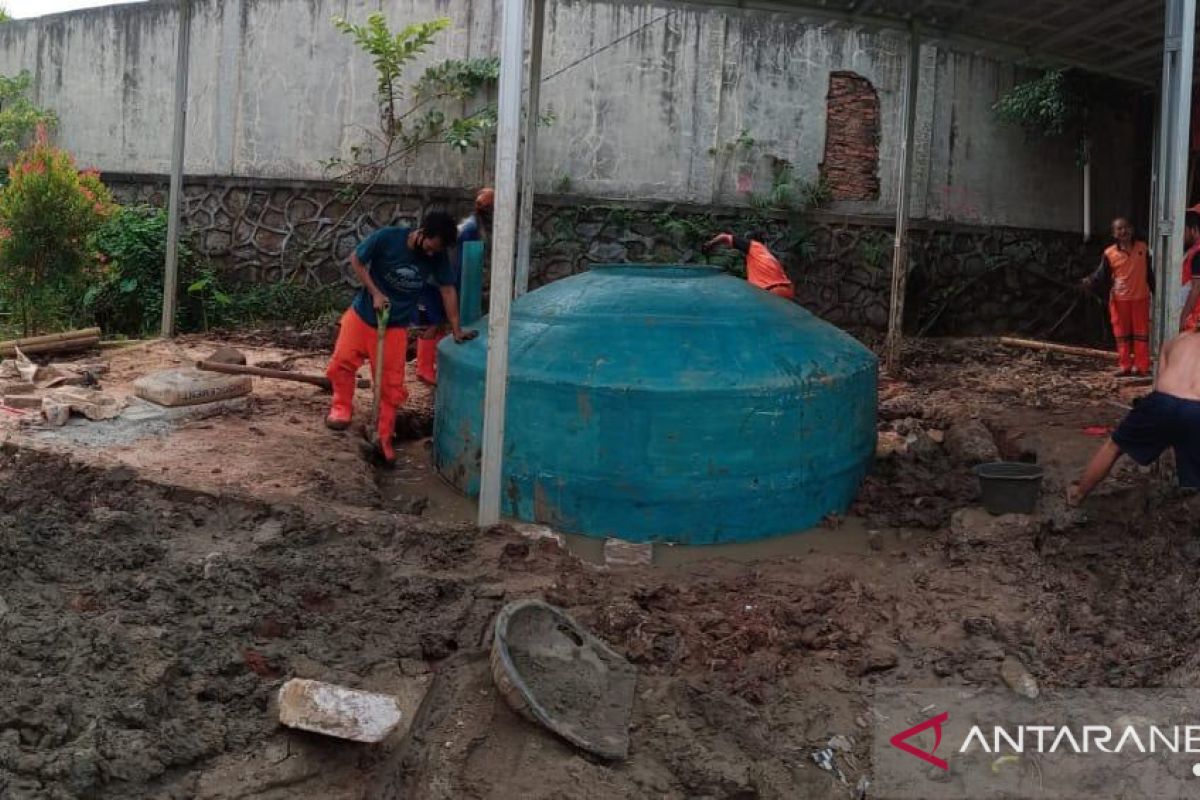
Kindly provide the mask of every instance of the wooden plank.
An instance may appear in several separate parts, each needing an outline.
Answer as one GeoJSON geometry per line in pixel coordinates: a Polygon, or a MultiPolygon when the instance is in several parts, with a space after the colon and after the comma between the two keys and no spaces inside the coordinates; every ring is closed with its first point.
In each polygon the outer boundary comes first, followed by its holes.
{"type": "Polygon", "coordinates": [[[1042,351],[1054,352],[1083,357],[1113,360],[1117,359],[1117,353],[1090,348],[1066,345],[1055,343],[1009,337],[1000,337],[999,341],[1002,345],[1042,351]]]}

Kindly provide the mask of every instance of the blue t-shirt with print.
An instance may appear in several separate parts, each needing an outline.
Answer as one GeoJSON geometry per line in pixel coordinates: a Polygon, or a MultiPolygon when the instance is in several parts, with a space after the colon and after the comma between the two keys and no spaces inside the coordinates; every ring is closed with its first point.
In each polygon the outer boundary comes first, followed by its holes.
{"type": "MultiPolygon", "coordinates": [[[[376,231],[360,244],[355,252],[358,259],[366,268],[375,286],[388,297],[391,305],[388,322],[388,327],[405,327],[410,324],[422,289],[430,280],[440,286],[453,286],[455,282],[452,268],[445,253],[430,257],[420,250],[414,251],[406,244],[412,229],[401,227],[387,227],[376,231]]],[[[377,324],[374,305],[369,291],[364,286],[355,297],[353,308],[363,321],[373,327],[377,324]]]]}

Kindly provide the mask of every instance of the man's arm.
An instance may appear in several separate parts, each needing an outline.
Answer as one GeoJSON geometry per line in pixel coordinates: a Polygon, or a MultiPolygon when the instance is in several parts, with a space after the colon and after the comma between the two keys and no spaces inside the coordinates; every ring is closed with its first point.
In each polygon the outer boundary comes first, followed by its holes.
{"type": "Polygon", "coordinates": [[[460,325],[458,294],[456,288],[452,285],[443,285],[439,287],[447,319],[450,324],[453,337],[456,343],[461,343],[476,338],[478,332],[474,330],[463,331],[460,325]]]}
{"type": "Polygon", "coordinates": [[[368,268],[360,261],[356,252],[352,252],[350,256],[351,265],[355,275],[372,296],[374,308],[378,311],[385,307],[389,303],[386,295],[381,291],[378,288],[371,277],[368,268]]]}
{"type": "Polygon", "coordinates": [[[1089,289],[1093,289],[1099,286],[1107,285],[1110,280],[1110,266],[1106,256],[1102,255],[1098,268],[1082,280],[1082,285],[1089,289]]]}
{"type": "Polygon", "coordinates": [[[702,252],[707,255],[718,246],[732,247],[734,240],[732,234],[726,232],[717,234],[702,246],[702,252]]]}
{"type": "Polygon", "coordinates": [[[1200,275],[1190,280],[1189,291],[1181,315],[1179,323],[1179,330],[1182,332],[1185,328],[1186,321],[1195,309],[1200,296],[1200,275]]]}

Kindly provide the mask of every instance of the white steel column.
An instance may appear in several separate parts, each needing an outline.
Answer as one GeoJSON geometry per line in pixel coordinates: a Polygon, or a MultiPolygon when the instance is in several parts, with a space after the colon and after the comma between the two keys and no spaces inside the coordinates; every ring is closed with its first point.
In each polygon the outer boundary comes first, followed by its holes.
{"type": "Polygon", "coordinates": [[[530,47],[528,97],[524,120],[524,137],[520,169],[522,174],[517,240],[517,253],[515,287],[515,295],[520,298],[528,289],[531,259],[532,223],[534,199],[534,172],[538,126],[540,115],[540,92],[545,6],[546,0],[533,0],[533,17],[530,47]]]}
{"type": "Polygon", "coordinates": [[[503,0],[496,156],[496,210],[493,233],[485,396],[482,438],[481,473],[478,519],[480,527],[499,523],[501,508],[501,482],[507,388],[510,312],[514,283],[514,257],[519,192],[517,163],[520,140],[526,0],[503,0]]]}
{"type": "Polygon", "coordinates": [[[1178,267],[1181,259],[1187,186],[1196,7],[1196,0],[1166,0],[1166,14],[1163,62],[1162,92],[1159,106],[1158,198],[1157,245],[1155,249],[1157,277],[1156,313],[1153,327],[1159,348],[1178,331],[1184,298],[1178,288],[1178,267]]]}
{"type": "Polygon", "coordinates": [[[901,102],[901,117],[903,121],[900,162],[897,176],[898,190],[888,331],[885,347],[885,370],[892,373],[899,365],[902,355],[904,303],[908,265],[908,229],[911,201],[911,179],[914,145],[918,84],[920,65],[920,37],[914,25],[909,32],[909,52],[906,64],[906,80],[901,102]]]}

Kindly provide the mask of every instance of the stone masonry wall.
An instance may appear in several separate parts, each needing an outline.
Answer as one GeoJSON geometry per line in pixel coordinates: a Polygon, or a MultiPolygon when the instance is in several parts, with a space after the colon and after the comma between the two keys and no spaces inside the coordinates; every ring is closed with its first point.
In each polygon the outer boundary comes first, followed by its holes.
{"type": "MultiPolygon", "coordinates": [[[[795,280],[801,304],[831,322],[854,331],[882,331],[886,326],[892,252],[891,220],[814,212],[800,216],[732,209],[641,203],[583,205],[574,199],[544,197],[535,205],[535,238],[530,280],[534,287],[583,271],[595,263],[624,262],[690,263],[704,261],[698,247],[714,230],[761,231],[795,280]]],[[[983,335],[1005,333],[1051,336],[1060,340],[1104,344],[1107,331],[1100,303],[1074,290],[1079,278],[1095,266],[1100,248],[1081,244],[1078,235],[1016,229],[972,227],[915,222],[912,231],[911,269],[906,302],[906,329],[930,335],[983,335]]],[[[350,214],[335,185],[194,178],[186,183],[184,216],[194,247],[235,279],[248,282],[299,280],[318,286],[349,282],[348,256],[355,243],[376,228],[400,220],[413,222],[428,210],[444,209],[463,216],[470,212],[471,194],[438,189],[387,188],[374,193],[350,214]]],[[[121,202],[165,205],[166,183],[162,177],[109,175],[104,177],[121,202]]],[[[736,271],[738,264],[727,253],[728,264],[736,271]]]]}

